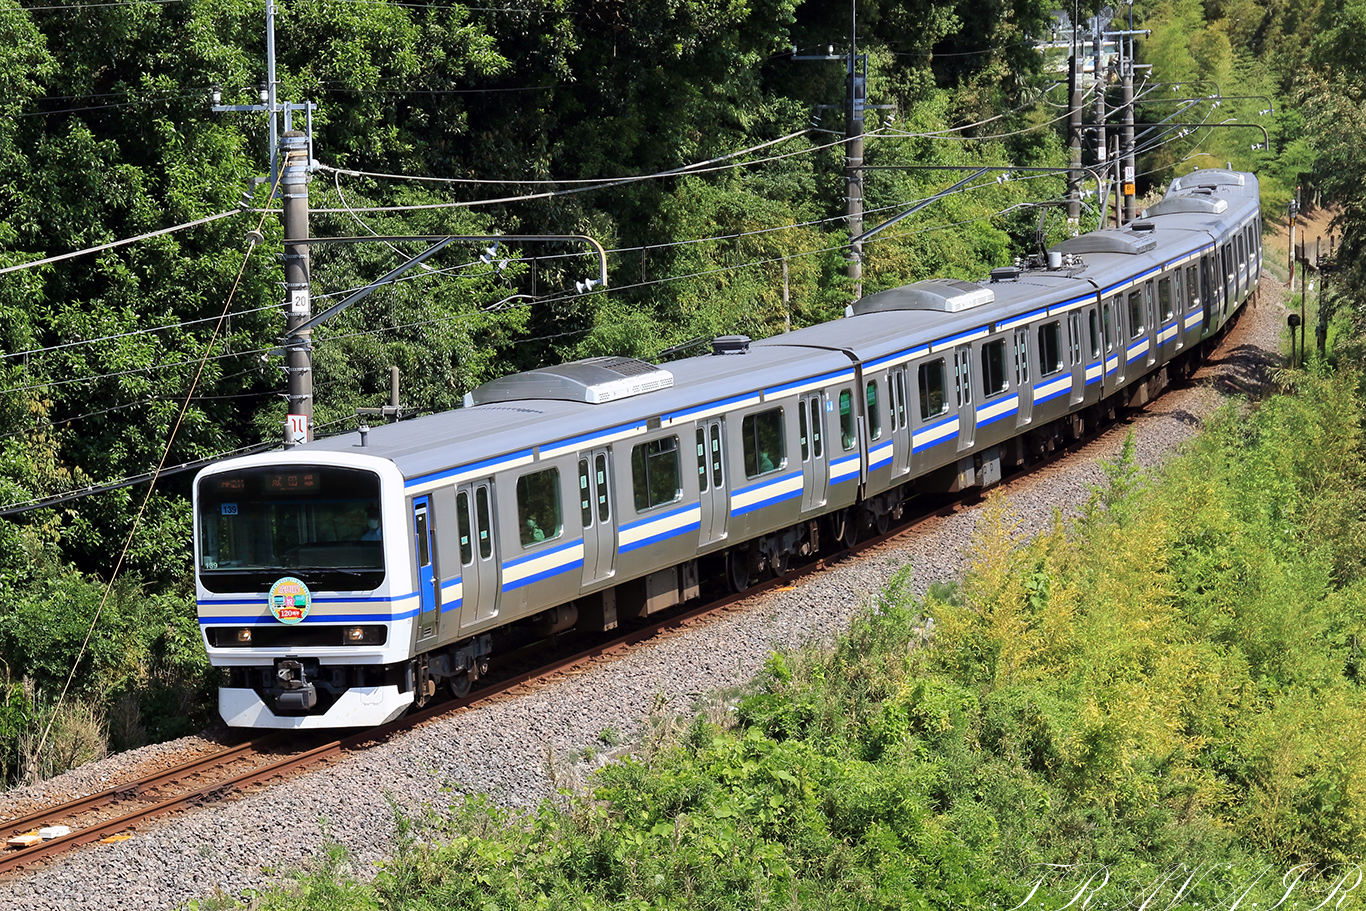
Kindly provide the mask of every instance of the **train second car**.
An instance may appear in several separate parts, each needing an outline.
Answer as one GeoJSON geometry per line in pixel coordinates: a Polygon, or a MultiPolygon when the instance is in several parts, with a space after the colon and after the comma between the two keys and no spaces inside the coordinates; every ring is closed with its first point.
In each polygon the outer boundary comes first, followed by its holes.
{"type": "Polygon", "coordinates": [[[1063,241],[1038,260],[995,271],[984,282],[926,281],[864,297],[845,319],[755,342],[733,336],[716,340],[712,353],[659,366],[628,358],[597,358],[500,378],[475,389],[466,408],[222,463],[201,472],[194,487],[196,582],[201,629],[211,662],[228,670],[219,710],[230,726],[283,728],[367,726],[390,720],[444,688],[463,694],[499,651],[573,627],[602,630],[698,596],[701,580],[724,577],[735,590],[829,544],[887,524],[919,493],[992,485],[1007,471],[1126,405],[1140,403],[1198,364],[1208,343],[1255,291],[1262,261],[1257,181],[1251,174],[1212,169],[1183,177],[1137,222],[1063,241]]]}

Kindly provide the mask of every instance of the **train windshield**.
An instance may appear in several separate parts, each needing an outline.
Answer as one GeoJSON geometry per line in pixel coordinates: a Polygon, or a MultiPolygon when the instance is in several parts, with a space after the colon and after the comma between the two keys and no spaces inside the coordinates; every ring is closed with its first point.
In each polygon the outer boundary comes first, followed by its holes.
{"type": "Polygon", "coordinates": [[[382,541],[387,530],[380,526],[380,479],[374,472],[339,467],[290,465],[255,468],[212,475],[199,480],[198,510],[199,534],[198,570],[203,584],[213,592],[264,591],[283,575],[296,576],[312,587],[333,590],[371,590],[385,578],[382,541]]]}

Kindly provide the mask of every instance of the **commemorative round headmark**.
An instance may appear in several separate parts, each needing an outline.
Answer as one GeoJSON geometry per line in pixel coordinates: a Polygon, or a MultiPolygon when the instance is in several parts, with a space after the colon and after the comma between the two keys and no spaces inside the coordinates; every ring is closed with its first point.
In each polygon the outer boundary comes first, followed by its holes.
{"type": "Polygon", "coordinates": [[[299,579],[292,577],[283,577],[274,583],[269,592],[268,601],[271,612],[281,623],[294,624],[302,622],[311,609],[312,597],[307,585],[299,579]]]}

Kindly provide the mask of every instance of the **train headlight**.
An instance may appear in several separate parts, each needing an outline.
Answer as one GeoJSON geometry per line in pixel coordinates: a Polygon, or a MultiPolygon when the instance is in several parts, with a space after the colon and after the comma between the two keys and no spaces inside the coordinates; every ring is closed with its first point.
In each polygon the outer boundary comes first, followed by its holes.
{"type": "Polygon", "coordinates": [[[241,628],[236,631],[235,638],[238,643],[250,643],[252,640],[252,630],[249,628],[241,628]]]}
{"type": "Polygon", "coordinates": [[[366,641],[366,631],[364,627],[351,627],[344,630],[344,640],[349,643],[360,643],[366,641]]]}

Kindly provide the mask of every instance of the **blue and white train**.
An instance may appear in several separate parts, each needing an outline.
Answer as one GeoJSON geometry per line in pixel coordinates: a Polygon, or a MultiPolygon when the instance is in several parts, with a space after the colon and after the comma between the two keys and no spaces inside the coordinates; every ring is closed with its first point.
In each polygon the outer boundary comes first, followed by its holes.
{"type": "Polygon", "coordinates": [[[212,664],[228,669],[219,709],[228,725],[299,728],[377,725],[427,701],[442,686],[464,693],[497,649],[573,627],[602,630],[698,596],[702,579],[726,579],[734,589],[864,528],[884,528],[914,495],[990,485],[1011,469],[1126,405],[1140,404],[1198,364],[1207,344],[1257,288],[1262,256],[1258,184],[1253,174],[1203,169],[1174,182],[1164,199],[1122,230],[1101,230],[1064,241],[1037,261],[995,271],[984,281],[929,280],[867,296],[843,319],[759,341],[723,336],[710,354],[657,366],[629,358],[596,358],[496,379],[474,390],[465,408],[218,464],[199,474],[194,491],[196,588],[201,629],[212,664]]]}

